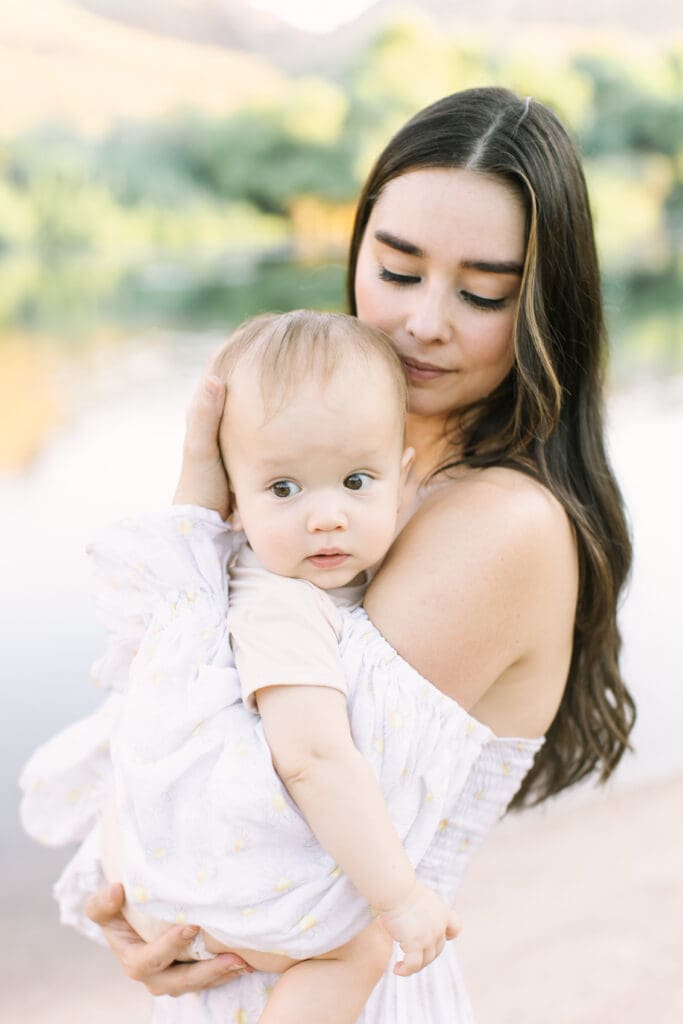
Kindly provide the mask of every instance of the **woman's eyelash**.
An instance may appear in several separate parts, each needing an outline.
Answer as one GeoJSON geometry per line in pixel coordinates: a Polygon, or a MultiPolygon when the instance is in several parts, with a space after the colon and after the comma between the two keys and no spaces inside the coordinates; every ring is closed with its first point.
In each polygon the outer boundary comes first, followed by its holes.
{"type": "MultiPolygon", "coordinates": [[[[505,303],[505,299],[490,299],[465,291],[461,291],[460,294],[464,301],[477,308],[484,311],[493,311],[502,308],[505,303]]],[[[389,270],[384,267],[380,267],[379,276],[381,280],[400,286],[406,286],[418,283],[421,279],[417,276],[398,274],[389,270]]]]}
{"type": "Polygon", "coordinates": [[[381,280],[400,285],[408,285],[416,283],[421,279],[417,276],[397,274],[384,267],[380,267],[379,276],[381,280]]]}
{"type": "Polygon", "coordinates": [[[486,298],[462,290],[461,296],[465,301],[479,309],[484,310],[494,310],[502,308],[505,303],[505,299],[492,299],[486,298]]]}

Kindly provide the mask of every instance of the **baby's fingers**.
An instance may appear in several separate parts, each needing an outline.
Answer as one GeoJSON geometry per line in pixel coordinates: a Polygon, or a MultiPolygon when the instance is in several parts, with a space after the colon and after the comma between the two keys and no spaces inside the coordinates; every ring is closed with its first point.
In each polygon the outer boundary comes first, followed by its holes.
{"type": "Polygon", "coordinates": [[[450,940],[456,938],[462,930],[462,922],[460,916],[452,909],[449,914],[445,935],[447,940],[450,940]]]}
{"type": "Polygon", "coordinates": [[[423,950],[406,953],[403,960],[397,963],[394,967],[393,973],[396,975],[406,977],[415,973],[421,969],[423,965],[423,950]]]}

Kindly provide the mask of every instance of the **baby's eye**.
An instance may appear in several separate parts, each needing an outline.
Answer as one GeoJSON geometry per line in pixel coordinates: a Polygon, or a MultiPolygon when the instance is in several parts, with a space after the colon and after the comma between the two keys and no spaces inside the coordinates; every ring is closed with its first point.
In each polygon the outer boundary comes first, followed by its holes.
{"type": "Polygon", "coordinates": [[[279,480],[272,484],[269,489],[277,498],[287,498],[293,496],[301,491],[301,487],[297,484],[290,480],[279,480]]]}
{"type": "Polygon", "coordinates": [[[353,473],[344,479],[344,486],[349,489],[355,491],[359,491],[367,487],[373,478],[368,473],[353,473]]]}

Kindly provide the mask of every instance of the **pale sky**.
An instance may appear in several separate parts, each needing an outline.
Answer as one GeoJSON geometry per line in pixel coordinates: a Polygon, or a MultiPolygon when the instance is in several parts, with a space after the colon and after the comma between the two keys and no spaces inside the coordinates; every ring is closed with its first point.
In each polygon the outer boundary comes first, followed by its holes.
{"type": "Polygon", "coordinates": [[[252,6],[269,11],[300,28],[315,32],[325,32],[336,28],[345,22],[350,21],[372,5],[374,0],[316,0],[250,0],[252,6]]]}

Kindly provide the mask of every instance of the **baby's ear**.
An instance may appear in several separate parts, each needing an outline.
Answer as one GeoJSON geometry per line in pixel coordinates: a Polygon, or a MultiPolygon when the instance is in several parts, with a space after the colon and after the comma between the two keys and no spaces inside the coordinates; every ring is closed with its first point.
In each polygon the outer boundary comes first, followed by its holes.
{"type": "Polygon", "coordinates": [[[231,489],[230,494],[230,507],[231,509],[230,520],[233,530],[238,531],[243,531],[243,526],[237,505],[234,493],[231,489]]]}

